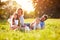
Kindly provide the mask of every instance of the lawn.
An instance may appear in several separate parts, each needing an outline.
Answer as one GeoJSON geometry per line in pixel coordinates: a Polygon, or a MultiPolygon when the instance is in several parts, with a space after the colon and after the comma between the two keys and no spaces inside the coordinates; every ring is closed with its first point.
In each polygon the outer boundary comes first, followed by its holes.
{"type": "MultiPolygon", "coordinates": [[[[3,21],[1,19],[0,24],[0,40],[60,40],[60,19],[49,19],[45,21],[45,29],[41,30],[33,30],[29,32],[24,33],[26,32],[21,32],[18,30],[19,31],[14,31],[9,29],[10,27],[8,26],[10,26],[8,22],[5,21],[7,20],[3,21]]],[[[33,22],[34,19],[25,19],[25,23],[29,23],[33,22]]]]}

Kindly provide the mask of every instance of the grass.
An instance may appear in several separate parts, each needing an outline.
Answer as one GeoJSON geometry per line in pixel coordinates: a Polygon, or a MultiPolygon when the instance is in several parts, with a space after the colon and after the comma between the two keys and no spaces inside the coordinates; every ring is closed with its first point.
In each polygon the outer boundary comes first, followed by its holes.
{"type": "MultiPolygon", "coordinates": [[[[33,30],[29,32],[26,33],[18,31],[14,31],[9,29],[10,27],[9,28],[9,23],[8,23],[5,21],[0,21],[0,40],[60,40],[60,19],[49,19],[45,21],[45,25],[46,23],[45,28],[46,29],[40,30],[33,30]]],[[[25,23],[30,23],[35,19],[25,19],[25,23]]]]}
{"type": "Polygon", "coordinates": [[[33,19],[25,19],[24,22],[27,23],[31,23],[35,20],[33,19]]]}

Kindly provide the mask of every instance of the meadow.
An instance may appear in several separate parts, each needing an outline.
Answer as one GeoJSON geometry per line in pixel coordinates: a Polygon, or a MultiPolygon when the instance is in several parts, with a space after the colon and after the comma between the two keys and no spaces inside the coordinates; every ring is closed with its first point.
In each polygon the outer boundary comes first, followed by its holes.
{"type": "MultiPolygon", "coordinates": [[[[14,31],[15,30],[10,30],[10,26],[8,22],[6,20],[2,21],[4,20],[0,20],[0,40],[60,40],[60,19],[49,19],[45,21],[45,28],[41,30],[33,30],[29,32],[25,32],[27,33],[23,32],[19,31],[20,30],[14,31]]],[[[35,19],[25,19],[25,23],[30,23],[35,19]]]]}

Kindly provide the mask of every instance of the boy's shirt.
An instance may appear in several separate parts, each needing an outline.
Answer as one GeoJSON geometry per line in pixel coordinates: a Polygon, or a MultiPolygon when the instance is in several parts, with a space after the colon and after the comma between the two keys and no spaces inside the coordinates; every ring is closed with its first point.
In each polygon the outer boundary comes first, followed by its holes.
{"type": "Polygon", "coordinates": [[[41,29],[44,28],[45,23],[41,21],[40,23],[41,29]]]}

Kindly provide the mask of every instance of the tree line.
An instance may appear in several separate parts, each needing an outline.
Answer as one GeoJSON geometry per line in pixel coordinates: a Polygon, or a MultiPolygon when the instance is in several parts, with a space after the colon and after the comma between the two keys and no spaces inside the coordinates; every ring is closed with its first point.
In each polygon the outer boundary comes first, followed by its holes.
{"type": "MultiPolygon", "coordinates": [[[[39,16],[40,18],[43,14],[47,14],[50,18],[60,18],[60,0],[32,0],[33,2],[33,3],[35,10],[34,12],[27,13],[27,11],[24,11],[24,17],[27,18],[34,18],[39,16]]],[[[18,6],[20,7],[20,5],[15,2],[17,1],[11,1],[9,0],[5,2],[1,2],[1,0],[0,1],[0,19],[8,19],[10,15],[11,15],[16,11],[18,6]],[[10,1],[12,4],[13,5],[10,5],[10,1]]]]}

